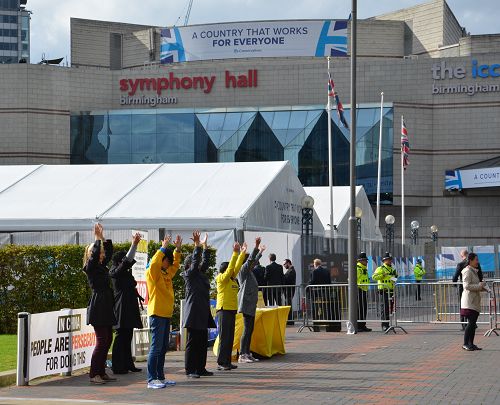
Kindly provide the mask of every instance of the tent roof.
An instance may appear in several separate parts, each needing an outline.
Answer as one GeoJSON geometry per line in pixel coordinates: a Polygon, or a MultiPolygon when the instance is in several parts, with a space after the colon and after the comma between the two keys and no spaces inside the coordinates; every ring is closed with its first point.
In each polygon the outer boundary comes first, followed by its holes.
{"type": "Polygon", "coordinates": [[[96,219],[100,221],[109,229],[162,228],[177,230],[198,228],[205,230],[236,229],[259,229],[261,225],[269,224],[269,230],[300,233],[300,226],[294,229],[261,218],[252,211],[253,207],[258,206],[263,195],[270,193],[279,194],[283,187],[277,179],[281,177],[292,183],[297,192],[292,198],[300,199],[305,193],[289,162],[245,162],[241,163],[172,164],[74,165],[0,166],[0,231],[53,230],[71,230],[88,229],[96,219]],[[252,223],[246,220],[249,216],[253,218],[252,223]]]}
{"type": "MultiPolygon", "coordinates": [[[[336,237],[348,237],[348,225],[350,202],[350,186],[336,186],[332,187],[333,195],[333,223],[337,226],[336,237]]],[[[362,240],[371,241],[383,241],[380,230],[376,223],[375,217],[372,209],[363,187],[361,186],[356,186],[356,205],[362,209],[363,213],[361,224],[362,228],[361,233],[362,240]]],[[[314,209],[318,216],[325,230],[325,234],[329,233],[330,213],[330,198],[329,187],[304,187],[306,193],[314,198],[314,209]]]]}

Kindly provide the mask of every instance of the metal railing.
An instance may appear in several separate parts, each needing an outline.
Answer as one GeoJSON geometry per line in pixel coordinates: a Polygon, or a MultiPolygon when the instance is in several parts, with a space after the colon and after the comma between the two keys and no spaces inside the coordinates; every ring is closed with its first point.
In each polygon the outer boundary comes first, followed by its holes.
{"type": "Polygon", "coordinates": [[[289,306],[291,307],[288,318],[288,323],[303,322],[305,305],[304,294],[305,286],[297,285],[271,285],[267,286],[259,286],[259,290],[262,294],[265,306],[271,307],[276,306],[289,306]]]}

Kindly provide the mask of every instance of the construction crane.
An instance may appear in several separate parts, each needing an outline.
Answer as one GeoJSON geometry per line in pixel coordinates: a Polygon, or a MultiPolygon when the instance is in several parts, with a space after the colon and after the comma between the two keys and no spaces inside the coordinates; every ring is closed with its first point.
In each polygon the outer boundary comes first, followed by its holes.
{"type": "Polygon", "coordinates": [[[188,24],[191,11],[193,2],[193,0],[189,0],[189,2],[187,10],[184,21],[184,26],[187,26],[188,24]]]}

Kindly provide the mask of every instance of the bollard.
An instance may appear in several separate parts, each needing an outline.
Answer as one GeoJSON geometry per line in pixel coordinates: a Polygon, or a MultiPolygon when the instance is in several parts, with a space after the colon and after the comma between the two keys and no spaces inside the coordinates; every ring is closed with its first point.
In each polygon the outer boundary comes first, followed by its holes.
{"type": "Polygon", "coordinates": [[[17,354],[17,362],[16,385],[19,386],[24,386],[28,385],[29,380],[28,373],[28,366],[29,344],[29,318],[30,314],[26,312],[18,313],[18,331],[17,336],[18,340],[17,343],[18,347],[17,354]]]}

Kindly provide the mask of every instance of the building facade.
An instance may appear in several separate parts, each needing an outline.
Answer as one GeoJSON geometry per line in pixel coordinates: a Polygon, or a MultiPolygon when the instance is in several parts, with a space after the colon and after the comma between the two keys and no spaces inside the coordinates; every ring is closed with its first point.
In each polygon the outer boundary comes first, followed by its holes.
{"type": "Polygon", "coordinates": [[[21,61],[28,64],[30,60],[30,12],[24,8],[28,0],[0,0],[0,64],[17,63],[21,61]]]}
{"type": "MultiPolygon", "coordinates": [[[[0,66],[1,164],[62,164],[243,161],[289,160],[305,186],[328,185],[328,158],[327,63],[325,57],[301,56],[227,58],[161,64],[163,39],[162,28],[89,20],[71,19],[71,67],[27,65],[0,66]]],[[[445,185],[446,172],[472,165],[480,170],[500,155],[500,34],[472,36],[460,25],[445,0],[434,0],[425,4],[360,21],[358,35],[357,181],[364,186],[371,201],[375,201],[380,120],[382,116],[382,220],[388,213],[396,216],[395,237],[401,239],[401,177],[400,148],[401,116],[405,118],[411,148],[410,165],[405,172],[406,238],[409,243],[411,220],[420,221],[420,242],[430,241],[430,225],[439,227],[439,243],[448,246],[497,244],[500,216],[494,212],[500,201],[498,187],[447,189],[445,185]],[[382,112],[380,108],[381,91],[385,94],[382,112]]],[[[335,185],[348,185],[350,132],[341,125],[335,108],[331,113],[335,185]]],[[[331,63],[335,88],[343,103],[347,120],[351,112],[349,96],[349,57],[334,57],[331,63]]],[[[347,33],[347,50],[351,38],[347,33]]]]}

